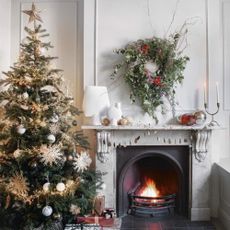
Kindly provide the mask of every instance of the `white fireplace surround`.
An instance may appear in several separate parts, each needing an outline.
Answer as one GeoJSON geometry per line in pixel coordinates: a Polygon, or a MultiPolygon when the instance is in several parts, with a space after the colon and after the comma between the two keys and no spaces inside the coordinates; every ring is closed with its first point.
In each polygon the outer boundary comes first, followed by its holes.
{"type": "Polygon", "coordinates": [[[191,158],[189,173],[190,173],[189,180],[189,213],[190,219],[194,221],[203,220],[209,220],[211,215],[210,193],[211,189],[210,180],[212,161],[212,152],[209,146],[209,141],[213,130],[204,126],[190,127],[178,125],[154,126],[154,127],[142,125],[143,126],[84,126],[81,128],[90,130],[91,129],[95,131],[95,137],[97,141],[97,148],[96,169],[104,173],[103,180],[105,184],[105,188],[99,192],[105,196],[105,203],[106,207],[111,207],[116,209],[116,150],[117,146],[168,146],[172,145],[183,146],[189,146],[191,158]]]}

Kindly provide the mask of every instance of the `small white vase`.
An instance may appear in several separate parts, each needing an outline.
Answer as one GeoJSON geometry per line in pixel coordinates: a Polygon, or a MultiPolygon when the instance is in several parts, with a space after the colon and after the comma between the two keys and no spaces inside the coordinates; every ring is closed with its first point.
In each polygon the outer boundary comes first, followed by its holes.
{"type": "Polygon", "coordinates": [[[117,123],[121,118],[122,116],[121,103],[115,103],[114,106],[110,107],[108,110],[108,116],[111,121],[112,121],[112,125],[117,125],[117,123]]]}

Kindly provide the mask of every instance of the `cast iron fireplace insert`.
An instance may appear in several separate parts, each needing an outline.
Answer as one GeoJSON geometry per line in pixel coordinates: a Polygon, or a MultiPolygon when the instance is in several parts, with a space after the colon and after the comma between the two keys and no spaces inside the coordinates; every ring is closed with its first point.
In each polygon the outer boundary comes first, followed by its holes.
{"type": "Polygon", "coordinates": [[[189,196],[190,167],[191,157],[189,146],[128,146],[126,147],[117,147],[117,154],[116,176],[117,182],[117,195],[116,199],[117,205],[117,212],[118,216],[123,216],[127,214],[150,214],[151,216],[166,215],[170,215],[176,213],[184,216],[188,216],[189,196]],[[145,193],[141,194],[140,190],[143,192],[146,188],[146,181],[151,180],[158,193],[152,197],[145,193]],[[169,204],[168,208],[165,208],[165,204],[169,204]],[[159,204],[163,202],[163,206],[159,204]],[[158,198],[153,199],[154,196],[158,198]]]}

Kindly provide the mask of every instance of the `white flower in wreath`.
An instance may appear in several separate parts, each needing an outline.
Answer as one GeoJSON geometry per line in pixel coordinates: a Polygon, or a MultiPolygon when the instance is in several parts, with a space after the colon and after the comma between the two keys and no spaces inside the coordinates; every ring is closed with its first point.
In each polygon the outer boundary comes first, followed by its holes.
{"type": "Polygon", "coordinates": [[[82,172],[88,168],[92,162],[92,160],[89,155],[86,151],[82,151],[79,155],[78,153],[77,155],[74,159],[74,164],[73,162],[74,168],[74,169],[78,171],[78,172],[82,172]]]}
{"type": "Polygon", "coordinates": [[[158,69],[159,68],[155,62],[150,61],[150,62],[145,63],[144,68],[146,70],[151,73],[155,73],[158,69]]]}

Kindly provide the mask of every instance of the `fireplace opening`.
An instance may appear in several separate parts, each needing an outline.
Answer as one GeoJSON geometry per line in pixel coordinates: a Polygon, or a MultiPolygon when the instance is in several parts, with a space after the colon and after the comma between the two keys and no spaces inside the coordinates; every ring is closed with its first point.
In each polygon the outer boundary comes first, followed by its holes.
{"type": "Polygon", "coordinates": [[[188,216],[189,167],[189,156],[190,158],[189,149],[187,146],[130,146],[125,148],[121,147],[117,148],[117,212],[119,216],[127,214],[138,215],[165,216],[172,215],[176,212],[178,214],[188,216]]]}

